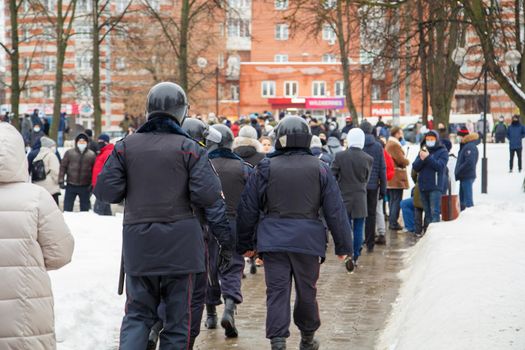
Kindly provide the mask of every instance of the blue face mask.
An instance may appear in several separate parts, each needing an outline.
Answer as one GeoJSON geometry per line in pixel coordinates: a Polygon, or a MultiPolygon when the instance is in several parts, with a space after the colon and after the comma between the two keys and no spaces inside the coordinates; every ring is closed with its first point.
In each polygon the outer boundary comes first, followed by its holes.
{"type": "Polygon", "coordinates": [[[431,148],[435,147],[436,143],[436,141],[426,141],[426,145],[430,148],[431,148]]]}

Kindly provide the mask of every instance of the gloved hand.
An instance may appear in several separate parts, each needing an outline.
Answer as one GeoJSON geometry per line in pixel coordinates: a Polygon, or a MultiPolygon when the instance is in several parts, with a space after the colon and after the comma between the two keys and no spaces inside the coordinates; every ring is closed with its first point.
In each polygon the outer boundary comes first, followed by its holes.
{"type": "Polygon", "coordinates": [[[231,266],[233,254],[232,250],[225,247],[221,247],[219,250],[219,254],[217,264],[218,268],[221,273],[227,271],[231,266]]]}
{"type": "Polygon", "coordinates": [[[65,189],[66,187],[64,183],[65,182],[60,182],[59,185],[60,189],[65,189]]]}

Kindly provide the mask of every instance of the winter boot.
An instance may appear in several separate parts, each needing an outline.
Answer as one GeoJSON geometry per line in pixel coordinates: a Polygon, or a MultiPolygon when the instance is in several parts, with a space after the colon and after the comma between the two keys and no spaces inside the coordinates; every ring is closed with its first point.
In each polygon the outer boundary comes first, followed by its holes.
{"type": "Polygon", "coordinates": [[[228,338],[234,338],[238,337],[238,331],[235,326],[235,321],[234,317],[236,310],[236,305],[233,300],[229,298],[225,298],[224,311],[221,321],[221,325],[225,330],[225,336],[228,338]]]}
{"type": "Polygon", "coordinates": [[[147,350],[155,350],[157,347],[157,345],[160,333],[162,331],[163,325],[162,321],[158,320],[154,325],[150,331],[150,333],[148,339],[147,350]]]}
{"type": "Polygon", "coordinates": [[[271,338],[271,350],[286,350],[286,338],[282,337],[271,338]]]}
{"type": "Polygon", "coordinates": [[[379,235],[376,240],[375,243],[375,244],[380,245],[386,245],[386,240],[384,235],[379,235]]]}
{"type": "Polygon", "coordinates": [[[209,329],[216,329],[218,320],[217,316],[216,307],[215,305],[206,305],[207,317],[205,324],[206,328],[209,329]]]}
{"type": "Polygon", "coordinates": [[[250,274],[256,274],[257,272],[257,267],[255,262],[255,258],[250,258],[250,265],[251,263],[250,270],[250,274]]]}
{"type": "Polygon", "coordinates": [[[320,344],[318,340],[314,338],[315,332],[305,332],[301,331],[301,340],[299,349],[302,350],[318,350],[320,346],[320,344]]]}

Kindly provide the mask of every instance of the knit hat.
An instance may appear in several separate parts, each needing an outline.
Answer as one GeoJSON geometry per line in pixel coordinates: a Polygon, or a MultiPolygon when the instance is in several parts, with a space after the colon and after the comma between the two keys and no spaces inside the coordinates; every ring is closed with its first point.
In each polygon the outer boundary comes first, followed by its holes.
{"type": "Polygon", "coordinates": [[[366,134],[371,134],[373,130],[373,126],[366,120],[364,120],[360,125],[360,129],[366,134]]]}
{"type": "Polygon", "coordinates": [[[349,131],[349,132],[346,138],[347,142],[348,148],[353,147],[357,148],[362,149],[364,148],[365,140],[365,134],[363,130],[359,128],[354,128],[349,131]]]}
{"type": "Polygon", "coordinates": [[[310,148],[322,148],[322,144],[320,138],[318,136],[314,135],[312,137],[310,148]]]}
{"type": "Polygon", "coordinates": [[[56,146],[56,145],[55,141],[48,137],[44,136],[40,138],[41,145],[42,147],[51,148],[56,146]]]}
{"type": "Polygon", "coordinates": [[[79,140],[82,139],[86,141],[87,142],[89,142],[89,139],[87,135],[83,133],[81,133],[77,135],[75,139],[75,143],[78,143],[79,140]]]}
{"type": "Polygon", "coordinates": [[[257,140],[257,132],[255,128],[251,126],[247,125],[241,128],[238,135],[240,137],[244,137],[253,139],[257,140]]]}
{"type": "Polygon", "coordinates": [[[465,128],[461,128],[461,129],[457,131],[457,135],[460,136],[465,136],[469,134],[469,130],[465,128]]]}
{"type": "Polygon", "coordinates": [[[98,136],[98,140],[101,141],[103,141],[107,143],[111,142],[110,141],[110,139],[109,135],[105,134],[101,134],[98,136]]]}

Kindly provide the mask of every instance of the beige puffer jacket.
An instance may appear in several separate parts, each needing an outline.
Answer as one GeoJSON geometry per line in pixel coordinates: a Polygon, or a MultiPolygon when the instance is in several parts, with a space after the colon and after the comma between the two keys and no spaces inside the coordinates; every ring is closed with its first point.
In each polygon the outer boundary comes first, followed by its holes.
{"type": "Polygon", "coordinates": [[[50,280],[46,270],[57,269],[70,262],[74,245],[74,241],[60,211],[49,193],[41,187],[28,183],[28,170],[23,138],[16,129],[7,123],[0,123],[0,350],[47,350],[56,348],[54,329],[53,299],[50,280]]]}
{"type": "Polygon", "coordinates": [[[43,160],[44,166],[46,173],[46,179],[42,181],[34,182],[34,184],[42,187],[48,191],[52,195],[60,192],[59,182],[58,179],[59,179],[60,163],[57,157],[50,148],[44,147],[42,146],[39,152],[35,158],[33,162],[40,160],[43,160]]]}

